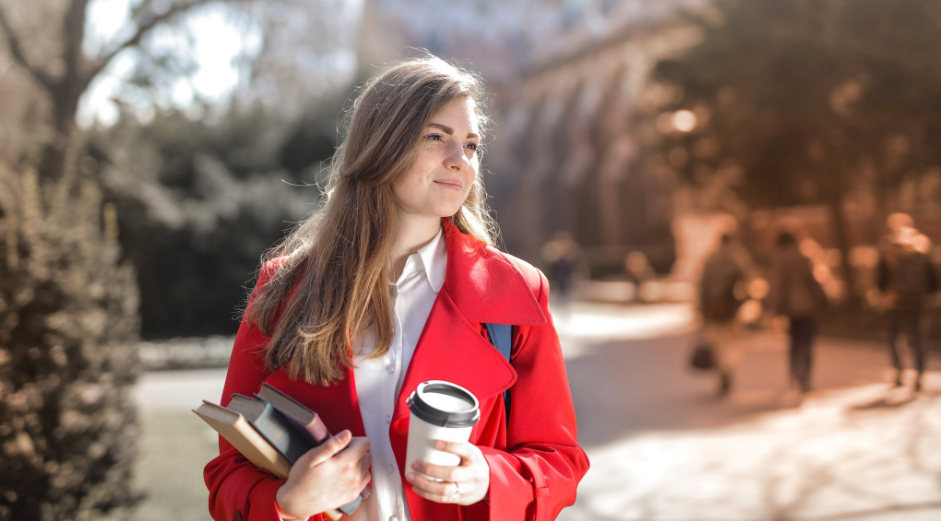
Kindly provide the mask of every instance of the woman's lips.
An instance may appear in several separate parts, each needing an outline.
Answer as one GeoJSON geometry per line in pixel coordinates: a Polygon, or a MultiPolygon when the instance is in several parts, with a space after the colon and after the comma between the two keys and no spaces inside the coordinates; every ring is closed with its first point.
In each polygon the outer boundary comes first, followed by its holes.
{"type": "Polygon", "coordinates": [[[462,186],[460,182],[455,180],[437,180],[433,182],[445,188],[453,190],[458,191],[462,190],[462,186]]]}

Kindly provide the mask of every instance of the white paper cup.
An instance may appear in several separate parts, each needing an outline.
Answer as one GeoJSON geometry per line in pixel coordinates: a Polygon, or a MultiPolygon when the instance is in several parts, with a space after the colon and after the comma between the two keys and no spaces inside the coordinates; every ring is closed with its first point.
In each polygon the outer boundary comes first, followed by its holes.
{"type": "Polygon", "coordinates": [[[412,465],[417,459],[427,463],[445,466],[456,466],[461,464],[461,456],[435,449],[435,445],[438,440],[454,442],[467,442],[474,425],[479,421],[479,403],[476,397],[463,387],[444,381],[427,381],[418,385],[415,392],[408,399],[411,413],[409,427],[406,461],[406,472],[413,471],[412,465]]]}

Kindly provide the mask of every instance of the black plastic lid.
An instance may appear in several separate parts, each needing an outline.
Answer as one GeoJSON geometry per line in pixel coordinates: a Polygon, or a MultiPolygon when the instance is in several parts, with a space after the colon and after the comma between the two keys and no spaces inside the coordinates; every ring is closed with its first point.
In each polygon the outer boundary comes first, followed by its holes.
{"type": "Polygon", "coordinates": [[[434,425],[451,428],[461,428],[473,426],[480,420],[479,403],[477,399],[472,393],[460,386],[444,381],[427,381],[420,384],[407,401],[410,406],[410,412],[424,421],[434,425]],[[458,412],[442,410],[431,405],[428,400],[428,396],[438,394],[458,399],[467,403],[468,408],[458,412]]]}

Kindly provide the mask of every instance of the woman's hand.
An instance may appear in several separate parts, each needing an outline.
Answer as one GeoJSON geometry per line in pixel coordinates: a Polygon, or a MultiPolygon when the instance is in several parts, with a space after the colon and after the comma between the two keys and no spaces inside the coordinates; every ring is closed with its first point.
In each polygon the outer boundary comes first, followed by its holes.
{"type": "Polygon", "coordinates": [[[352,437],[349,430],[344,430],[319,446],[308,451],[292,466],[287,480],[279,489],[276,495],[276,502],[282,514],[294,519],[305,520],[315,514],[339,507],[354,500],[370,481],[370,471],[371,457],[369,453],[370,440],[365,437],[352,437]]]}
{"type": "Polygon", "coordinates": [[[439,441],[435,444],[437,449],[460,456],[463,462],[458,466],[441,466],[418,461],[413,464],[413,470],[406,473],[406,479],[413,484],[415,493],[424,498],[439,503],[450,503],[462,505],[472,505],[487,497],[489,490],[489,466],[481,451],[474,444],[439,441]],[[419,473],[444,481],[436,482],[418,474],[419,473]]]}

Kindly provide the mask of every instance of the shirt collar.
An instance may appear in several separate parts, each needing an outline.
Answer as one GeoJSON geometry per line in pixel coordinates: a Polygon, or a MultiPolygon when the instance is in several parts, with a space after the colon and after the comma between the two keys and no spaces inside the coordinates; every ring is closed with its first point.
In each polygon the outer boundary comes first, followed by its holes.
{"type": "Polygon", "coordinates": [[[416,277],[420,273],[424,276],[435,293],[438,293],[444,284],[447,264],[447,245],[442,229],[438,234],[427,244],[408,257],[403,271],[396,283],[391,284],[397,284],[412,277],[416,277]]]}
{"type": "Polygon", "coordinates": [[[435,293],[439,292],[445,281],[447,261],[447,249],[443,231],[441,229],[431,242],[417,251],[417,253],[421,260],[427,280],[435,293]]]}

